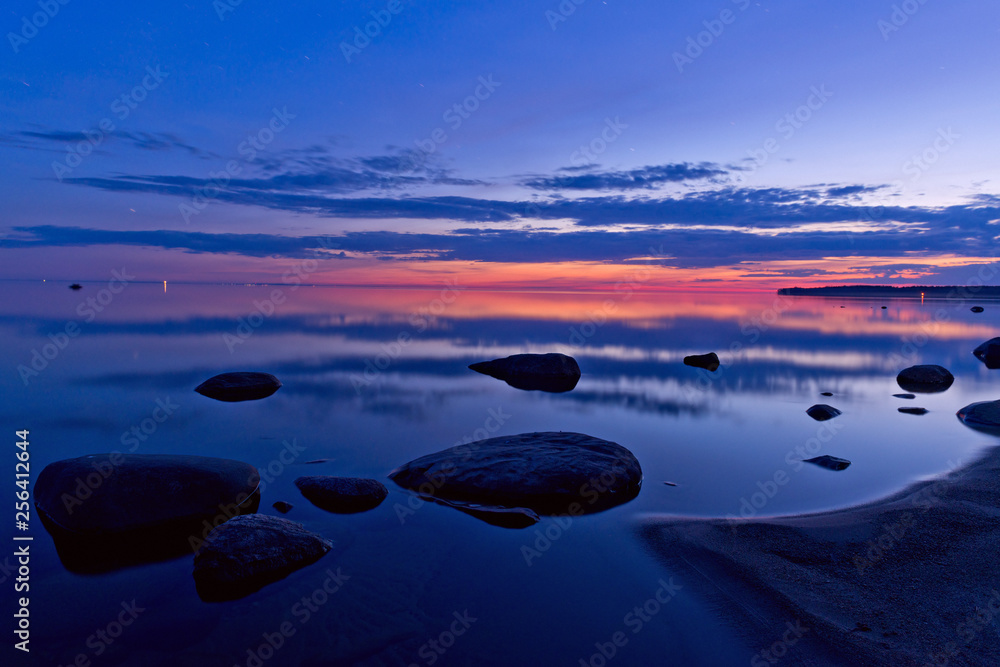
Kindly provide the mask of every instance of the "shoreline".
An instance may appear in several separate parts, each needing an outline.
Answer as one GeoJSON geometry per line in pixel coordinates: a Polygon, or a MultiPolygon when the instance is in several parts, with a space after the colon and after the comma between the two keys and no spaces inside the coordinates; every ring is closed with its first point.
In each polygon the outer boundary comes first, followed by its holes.
{"type": "Polygon", "coordinates": [[[748,520],[668,518],[643,523],[639,531],[642,540],[663,564],[692,582],[748,640],[766,650],[781,643],[788,652],[787,664],[830,664],[903,665],[1000,665],[1000,447],[992,447],[970,465],[934,479],[918,482],[886,498],[839,510],[777,518],[748,520]],[[807,629],[798,646],[784,642],[781,631],[788,623],[799,623],[807,629]]]}

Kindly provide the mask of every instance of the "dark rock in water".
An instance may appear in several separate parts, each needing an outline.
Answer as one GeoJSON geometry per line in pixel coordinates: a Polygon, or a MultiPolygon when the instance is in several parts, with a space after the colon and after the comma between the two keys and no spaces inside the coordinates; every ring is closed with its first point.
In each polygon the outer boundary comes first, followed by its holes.
{"type": "Polygon", "coordinates": [[[72,290],[76,291],[82,289],[81,285],[77,283],[73,283],[68,287],[72,290]]]}
{"type": "Polygon", "coordinates": [[[921,407],[901,407],[897,409],[901,413],[917,415],[923,415],[928,413],[928,409],[921,407]]]}
{"type": "Polygon", "coordinates": [[[887,306],[881,306],[881,309],[887,309],[887,306]]]}
{"type": "Polygon", "coordinates": [[[948,389],[954,381],[954,376],[946,369],[938,365],[917,365],[905,369],[897,375],[897,382],[900,387],[908,392],[927,393],[933,393],[942,392],[948,389]]]}
{"type": "Polygon", "coordinates": [[[223,601],[241,598],[318,560],[332,548],[331,542],[307,530],[300,524],[278,517],[263,515],[237,516],[213,530],[195,557],[193,574],[199,595],[204,601],[223,601]]]}
{"type": "Polygon", "coordinates": [[[307,461],[306,460],[305,464],[317,464],[327,462],[334,460],[335,459],[327,458],[320,458],[322,459],[318,459],[307,461]]]}
{"type": "Polygon", "coordinates": [[[475,508],[526,508],[542,515],[593,513],[611,508],[633,499],[641,489],[642,473],[639,463],[630,451],[618,444],[582,434],[569,432],[539,432],[492,438],[457,446],[419,458],[392,471],[389,476],[399,485],[433,499],[475,508]]]}
{"type": "Polygon", "coordinates": [[[294,506],[288,502],[282,501],[276,501],[272,506],[278,511],[284,514],[290,511],[294,506]]]}
{"type": "Polygon", "coordinates": [[[510,386],[524,390],[539,390],[554,393],[571,391],[579,381],[581,374],[578,364],[573,357],[557,353],[545,354],[520,354],[490,361],[476,363],[469,366],[471,370],[505,381],[510,386]]]}
{"type": "Polygon", "coordinates": [[[39,475],[34,492],[35,503],[44,524],[52,535],[61,559],[69,570],[79,572],[102,572],[120,567],[170,558],[190,552],[215,525],[239,514],[256,511],[259,501],[259,474],[253,466],[239,461],[193,456],[123,454],[116,452],[59,461],[46,466],[39,475]]]}
{"type": "Polygon", "coordinates": [[[990,369],[995,369],[1000,368],[1000,337],[998,337],[982,343],[972,353],[990,369]]]}
{"type": "Polygon", "coordinates": [[[984,308],[980,306],[974,306],[969,310],[974,313],[980,313],[984,312],[984,308]]]}
{"type": "Polygon", "coordinates": [[[995,434],[1000,435],[1000,399],[995,401],[977,402],[964,407],[957,412],[958,418],[968,426],[995,434]]]}
{"type": "Polygon", "coordinates": [[[814,419],[818,421],[826,421],[842,414],[841,411],[826,404],[816,404],[807,409],[807,414],[814,419]]]}
{"type": "Polygon", "coordinates": [[[316,506],[328,511],[338,513],[354,513],[366,511],[378,506],[388,496],[388,491],[382,483],[373,479],[340,477],[319,475],[299,477],[294,481],[302,494],[316,506]]]}
{"type": "Polygon", "coordinates": [[[232,372],[218,375],[213,377],[196,387],[195,391],[205,396],[225,402],[233,402],[262,399],[275,393],[283,385],[276,377],[268,373],[256,372],[232,372]]]}
{"type": "Polygon", "coordinates": [[[893,394],[893,396],[902,399],[914,399],[917,397],[913,394],[909,393],[900,393],[896,394],[893,394]]]}
{"type": "Polygon", "coordinates": [[[717,370],[720,365],[720,361],[716,353],[710,351],[710,353],[698,355],[692,355],[684,357],[683,362],[686,365],[705,369],[713,372],[717,370]]]}
{"type": "Polygon", "coordinates": [[[821,395],[825,397],[832,397],[834,393],[826,391],[825,392],[821,392],[821,395]]]}
{"type": "Polygon", "coordinates": [[[804,460],[804,462],[808,462],[833,471],[840,471],[845,469],[852,464],[849,460],[844,459],[827,455],[826,455],[804,460]]]}

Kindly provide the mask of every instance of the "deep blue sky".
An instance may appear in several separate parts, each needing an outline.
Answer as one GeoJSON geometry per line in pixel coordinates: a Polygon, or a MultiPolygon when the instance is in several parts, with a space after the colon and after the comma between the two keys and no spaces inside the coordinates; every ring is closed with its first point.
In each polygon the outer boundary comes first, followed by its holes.
{"type": "Polygon", "coordinates": [[[178,6],[71,0],[44,22],[38,1],[10,0],[3,15],[0,146],[3,199],[0,277],[101,278],[114,266],[131,265],[149,279],[267,279],[297,259],[316,256],[315,235],[334,234],[344,258],[325,260],[316,275],[335,282],[433,282],[449,271],[475,270],[486,282],[514,271],[524,283],[549,284],[554,275],[611,278],[629,262],[659,262],[662,282],[706,280],[937,282],[964,282],[973,264],[995,257],[999,230],[997,143],[1000,6],[977,2],[794,2],[790,1],[431,3],[296,3],[290,6],[246,0],[234,7],[206,0],[178,6]],[[347,48],[374,13],[389,21],[359,50],[347,48]],[[258,150],[243,142],[273,122],[281,130],[258,150]],[[197,214],[188,209],[201,187],[223,185],[197,214]],[[84,131],[98,142],[93,152],[75,161],[84,131]],[[240,173],[221,179],[231,159],[240,173]],[[651,259],[649,248],[663,245],[663,256],[651,259]]]}

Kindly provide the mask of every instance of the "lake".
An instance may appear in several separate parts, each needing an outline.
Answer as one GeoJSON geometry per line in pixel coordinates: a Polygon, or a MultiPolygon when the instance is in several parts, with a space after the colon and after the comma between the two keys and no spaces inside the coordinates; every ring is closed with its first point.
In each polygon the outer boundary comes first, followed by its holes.
{"type": "MultiPolygon", "coordinates": [[[[208,604],[197,597],[190,555],[89,575],[69,571],[33,511],[31,576],[32,656],[38,665],[524,665],[744,665],[779,636],[748,638],[696,592],[705,582],[685,581],[648,553],[638,535],[641,526],[662,516],[756,517],[826,510],[868,501],[967,463],[998,440],[962,426],[954,412],[970,402],[997,399],[997,376],[971,355],[977,345],[1000,334],[1000,303],[981,300],[985,313],[970,313],[971,300],[905,300],[787,297],[768,292],[652,292],[637,284],[604,293],[466,291],[454,283],[426,290],[224,285],[109,285],[10,282],[3,285],[0,344],[4,358],[2,421],[11,447],[17,430],[29,429],[32,477],[56,460],[112,450],[225,457],[252,463],[262,474],[260,513],[280,515],[271,505],[280,499],[295,506],[286,516],[335,542],[323,559],[238,601],[208,604]],[[422,501],[385,479],[390,470],[412,459],[469,440],[529,431],[576,431],[619,443],[635,453],[645,477],[637,498],[600,514],[549,519],[521,531],[493,526],[450,508],[422,501]],[[466,368],[471,363],[524,352],[562,352],[578,359],[583,378],[570,393],[524,392],[466,368]],[[376,510],[352,515],[334,515],[311,505],[293,485],[298,475],[367,476],[385,481],[391,494],[376,510]],[[194,386],[219,372],[252,369],[276,374],[284,386],[269,399],[222,403],[194,393],[194,386]],[[905,366],[927,363],[948,367],[957,381],[944,392],[900,400],[895,375],[905,366]],[[717,351],[723,365],[714,373],[682,364],[685,355],[717,351]],[[800,461],[823,454],[849,459],[851,467],[836,472],[800,461]],[[805,411],[820,402],[844,413],[828,422],[815,422],[805,411]],[[926,415],[901,414],[898,407],[925,407],[926,415]]],[[[809,658],[808,638],[788,654],[809,658]]],[[[5,588],[14,575],[4,560],[5,588]]]]}

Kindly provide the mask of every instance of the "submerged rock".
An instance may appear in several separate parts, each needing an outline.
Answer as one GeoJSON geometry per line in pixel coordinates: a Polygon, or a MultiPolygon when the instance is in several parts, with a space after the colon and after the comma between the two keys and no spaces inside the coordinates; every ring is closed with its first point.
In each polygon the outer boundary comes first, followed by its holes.
{"type": "Polygon", "coordinates": [[[82,285],[81,285],[77,283],[73,283],[68,287],[72,290],[77,291],[82,289],[82,285]]]}
{"type": "Polygon", "coordinates": [[[520,354],[490,361],[476,363],[469,366],[471,370],[505,381],[510,386],[524,390],[538,390],[555,393],[571,391],[579,381],[581,374],[577,361],[572,357],[557,353],[545,354],[520,354]]]}
{"type": "Polygon", "coordinates": [[[909,393],[896,393],[898,394],[893,394],[894,397],[902,399],[914,399],[917,397],[913,394],[909,393]]]}
{"type": "Polygon", "coordinates": [[[193,545],[216,525],[240,514],[256,511],[259,501],[259,474],[252,465],[234,460],[192,456],[124,454],[115,452],[58,461],[45,467],[39,475],[34,491],[35,504],[43,523],[52,535],[61,559],[68,569],[79,572],[101,572],[124,566],[170,558],[190,552],[193,545]]]}
{"type": "Polygon", "coordinates": [[[984,312],[984,308],[980,306],[974,306],[969,310],[974,313],[980,313],[984,312]]]}
{"type": "Polygon", "coordinates": [[[908,392],[927,393],[943,392],[949,388],[954,381],[954,376],[946,369],[938,365],[917,365],[905,369],[897,375],[897,382],[900,387],[908,392]]]}
{"type": "Polygon", "coordinates": [[[826,421],[842,414],[842,411],[825,404],[816,404],[807,409],[807,414],[814,419],[818,421],[826,421]]]}
{"type": "Polygon", "coordinates": [[[321,509],[337,513],[356,513],[366,511],[378,506],[388,496],[388,491],[382,483],[373,479],[340,477],[320,475],[298,477],[295,484],[305,498],[321,509]]]}
{"type": "Polygon", "coordinates": [[[845,469],[851,465],[850,461],[845,459],[827,455],[816,457],[804,460],[806,462],[834,471],[840,471],[845,469]]]}
{"type": "Polygon", "coordinates": [[[979,345],[972,353],[990,369],[995,369],[1000,368],[1000,337],[996,337],[979,345]]]}
{"type": "Polygon", "coordinates": [[[921,407],[901,407],[897,409],[900,413],[919,415],[923,415],[928,413],[928,409],[921,407]]]}
{"type": "Polygon", "coordinates": [[[282,501],[277,501],[271,506],[283,514],[289,512],[294,506],[288,502],[282,501]]]}
{"type": "Polygon", "coordinates": [[[965,406],[957,412],[958,418],[967,426],[1000,434],[1000,400],[993,401],[978,402],[965,406]]]}
{"type": "Polygon", "coordinates": [[[207,397],[226,402],[235,402],[265,398],[275,393],[283,385],[276,377],[268,373],[256,372],[233,372],[217,375],[200,384],[195,391],[207,397]]]}
{"type": "Polygon", "coordinates": [[[820,396],[821,395],[825,397],[832,397],[833,395],[833,393],[828,391],[823,391],[825,392],[821,392],[820,396]]]}
{"type": "Polygon", "coordinates": [[[260,514],[236,517],[213,530],[202,547],[195,556],[193,574],[200,597],[207,601],[221,601],[241,598],[319,559],[333,547],[331,542],[307,530],[300,524],[282,518],[260,514]]]}
{"type": "Polygon", "coordinates": [[[720,361],[716,353],[710,352],[711,353],[696,355],[691,355],[684,357],[683,362],[686,365],[705,369],[714,372],[720,367],[720,361]]]}
{"type": "Polygon", "coordinates": [[[417,492],[427,498],[444,501],[453,506],[457,503],[466,508],[525,508],[541,515],[593,513],[611,508],[633,499],[641,489],[642,471],[633,454],[619,444],[573,432],[538,432],[492,438],[454,447],[416,459],[392,471],[388,476],[400,486],[417,492]]]}

